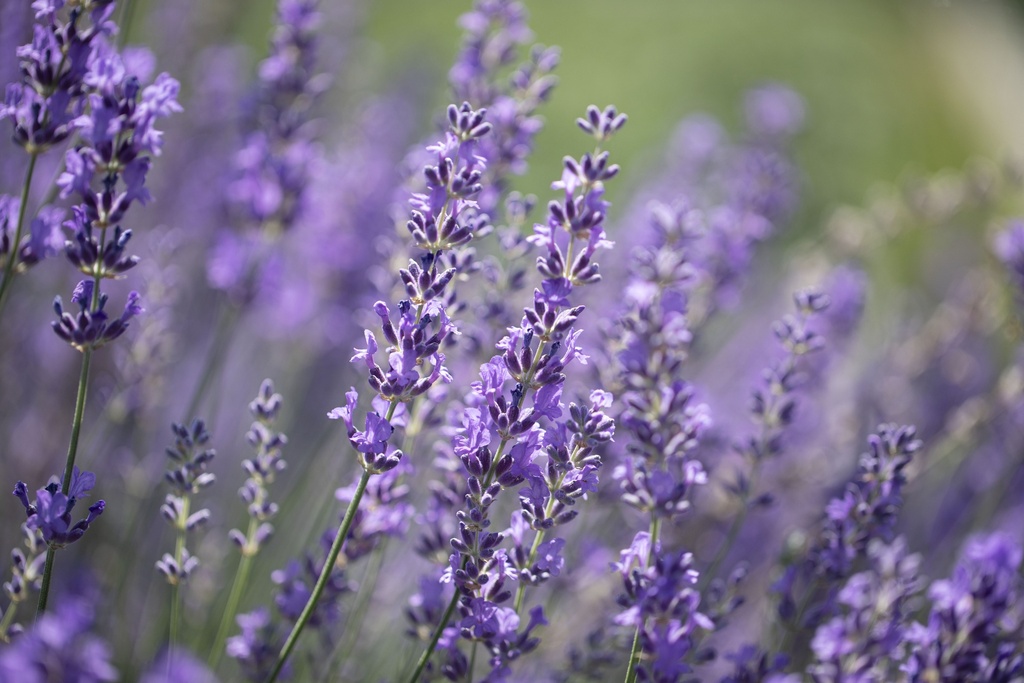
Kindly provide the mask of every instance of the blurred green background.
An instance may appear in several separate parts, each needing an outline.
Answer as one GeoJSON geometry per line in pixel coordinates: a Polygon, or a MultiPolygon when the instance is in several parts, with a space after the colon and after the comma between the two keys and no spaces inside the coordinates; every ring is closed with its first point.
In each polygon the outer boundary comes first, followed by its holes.
{"type": "MultiPolygon", "coordinates": [[[[793,87],[807,100],[808,124],[797,145],[797,159],[804,173],[804,200],[794,233],[801,236],[820,225],[838,204],[862,204],[870,186],[962,165],[976,155],[1002,160],[1013,150],[1024,154],[1024,126],[1017,124],[1024,98],[1024,3],[989,0],[645,0],[629,3],[612,0],[526,0],[537,42],[562,47],[560,83],[551,102],[541,110],[547,121],[521,189],[541,194],[558,174],[561,156],[584,151],[573,122],[588,104],[614,104],[631,116],[629,133],[616,138],[614,151],[628,178],[611,190],[611,199],[625,197],[660,157],[660,147],[683,115],[708,112],[734,132],[740,128],[742,92],[761,81],[779,80],[793,87]]],[[[339,107],[412,76],[432,105],[422,112],[441,112],[449,99],[445,75],[461,43],[457,17],[469,9],[471,0],[394,0],[350,3],[331,0],[323,5],[329,20],[325,41],[333,28],[349,35],[342,62],[322,65],[337,76],[339,107]]],[[[274,0],[239,1],[199,7],[227,33],[225,40],[241,39],[252,47],[254,63],[264,52],[273,14],[274,0]]],[[[145,40],[161,27],[139,25],[132,37],[145,40]]],[[[136,11],[139,17],[148,16],[155,3],[146,0],[136,11]]],[[[419,122],[426,133],[432,121],[419,122]]]]}
{"type": "MultiPolygon", "coordinates": [[[[672,0],[625,3],[608,0],[580,2],[527,2],[538,42],[562,46],[561,83],[544,113],[548,121],[523,188],[540,194],[557,174],[561,155],[582,151],[573,122],[587,104],[614,104],[631,116],[629,133],[616,138],[615,155],[635,184],[645,165],[660,158],[660,147],[681,117],[699,111],[713,114],[733,132],[740,127],[742,92],[752,85],[768,79],[786,82],[807,98],[808,126],[798,143],[797,157],[805,175],[805,198],[801,224],[806,230],[823,219],[828,209],[842,203],[860,203],[871,183],[894,180],[906,172],[926,172],[961,164],[973,154],[998,152],[978,112],[991,104],[966,91],[954,67],[959,52],[974,49],[980,23],[993,33],[1017,23],[1017,15],[995,3],[955,6],[890,1],[824,2],[817,0],[672,0]]],[[[362,48],[384,77],[396,75],[413,63],[424,65],[440,82],[459,45],[459,32],[452,22],[470,3],[447,0],[436,2],[379,2],[368,7],[365,35],[377,44],[362,48]]],[[[434,111],[445,103],[443,89],[436,88],[434,111]]],[[[618,185],[619,197],[629,192],[628,182],[618,185]]],[[[1009,57],[995,53],[993,68],[1009,57]]]]}
{"type": "MultiPolygon", "coordinates": [[[[573,122],[587,104],[614,104],[631,116],[630,134],[617,137],[614,152],[634,185],[660,156],[659,149],[681,117],[698,111],[713,114],[733,132],[740,128],[742,92],[762,80],[779,80],[792,86],[806,98],[809,124],[798,142],[797,157],[805,176],[805,194],[798,229],[801,233],[820,223],[838,204],[861,204],[872,183],[894,181],[908,173],[923,174],[959,166],[974,155],[999,156],[1016,145],[1016,92],[1006,78],[1024,82],[1021,15],[1017,7],[986,1],[954,3],[880,0],[825,2],[816,0],[648,0],[628,4],[612,0],[526,1],[537,42],[561,46],[560,84],[551,103],[542,110],[548,121],[521,189],[544,194],[564,155],[583,151],[573,122]]],[[[348,83],[348,93],[379,89],[414,70],[433,102],[428,111],[439,112],[446,103],[445,74],[459,47],[461,32],[455,21],[471,4],[468,0],[402,1],[359,4],[349,18],[359,39],[342,64],[324,66],[348,83]]],[[[248,11],[232,27],[260,53],[264,48],[273,2],[244,3],[248,11]]],[[[629,195],[629,181],[612,189],[612,199],[629,195]]]]}

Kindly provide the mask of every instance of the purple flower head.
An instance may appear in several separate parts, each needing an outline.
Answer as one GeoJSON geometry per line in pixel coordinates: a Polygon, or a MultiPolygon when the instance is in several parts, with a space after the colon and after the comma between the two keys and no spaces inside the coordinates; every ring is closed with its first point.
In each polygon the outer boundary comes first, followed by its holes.
{"type": "Polygon", "coordinates": [[[41,532],[45,541],[51,548],[59,549],[80,539],[95,519],[103,513],[106,503],[101,500],[90,506],[88,517],[74,524],[71,523],[71,512],[79,499],[91,491],[95,483],[95,475],[90,472],[82,472],[76,466],[73,471],[67,494],[61,493],[59,484],[55,477],[45,488],[37,490],[35,503],[30,503],[27,486],[22,482],[18,482],[13,493],[20,500],[26,511],[28,527],[41,532]]]}
{"type": "Polygon", "coordinates": [[[358,395],[353,387],[346,395],[346,406],[333,409],[328,414],[329,419],[342,419],[346,425],[349,441],[360,455],[360,461],[364,467],[376,473],[384,472],[397,466],[403,455],[401,451],[395,450],[389,446],[389,440],[394,430],[392,423],[374,411],[368,412],[365,418],[363,431],[355,428],[354,413],[358,400],[358,395]]]}
{"type": "Polygon", "coordinates": [[[76,596],[60,601],[53,610],[40,615],[33,626],[0,651],[0,680],[30,683],[45,683],[56,680],[71,683],[97,683],[120,680],[111,660],[110,646],[92,633],[94,621],[94,609],[87,599],[76,596]]]}
{"type": "Polygon", "coordinates": [[[758,141],[773,142],[785,142],[803,128],[805,113],[804,100],[793,90],[781,84],[771,83],[752,89],[746,93],[744,105],[748,130],[758,141]]]}
{"type": "MultiPolygon", "coordinates": [[[[238,615],[236,620],[241,632],[226,641],[226,653],[238,662],[250,680],[264,680],[269,674],[275,664],[280,645],[276,632],[271,622],[270,613],[266,608],[261,607],[252,612],[238,615]]],[[[290,663],[286,663],[283,672],[287,676],[290,672],[290,663]]]]}
{"type": "Polygon", "coordinates": [[[1022,551],[1019,543],[1002,533],[970,538],[950,579],[935,581],[928,593],[934,604],[926,624],[913,624],[906,635],[911,647],[910,655],[903,669],[914,683],[923,682],[940,671],[947,679],[1012,681],[1020,675],[1024,663],[1021,659],[1019,629],[1021,618],[1019,598],[1023,586],[1019,573],[1022,551]]]}
{"type": "Polygon", "coordinates": [[[75,316],[65,311],[60,296],[55,298],[54,309],[58,317],[51,325],[56,334],[76,349],[83,351],[87,348],[98,348],[121,336],[127,329],[131,319],[143,312],[138,292],[130,292],[122,316],[111,320],[104,309],[108,299],[106,294],[101,294],[94,308],[92,301],[93,295],[93,281],[83,280],[76,286],[71,299],[80,306],[80,312],[75,316]]]}
{"type": "Polygon", "coordinates": [[[689,671],[684,659],[694,647],[694,636],[698,630],[713,631],[714,623],[698,609],[701,595],[696,589],[698,574],[693,567],[692,555],[688,553],[667,553],[657,552],[653,563],[643,569],[637,568],[623,575],[625,590],[618,603],[627,609],[615,618],[616,623],[637,628],[644,657],[637,666],[638,680],[677,681],[680,675],[689,671]]]}
{"type": "Polygon", "coordinates": [[[565,564],[565,560],[562,555],[562,551],[565,545],[565,539],[560,538],[556,538],[542,543],[537,549],[537,560],[534,567],[534,575],[541,573],[552,576],[558,576],[565,564]]]}
{"type": "Polygon", "coordinates": [[[179,648],[173,648],[161,654],[140,679],[140,683],[182,683],[186,681],[193,683],[219,683],[217,677],[206,666],[187,651],[179,648]]]}
{"type": "Polygon", "coordinates": [[[847,676],[859,676],[868,681],[897,679],[896,663],[900,658],[899,651],[906,637],[909,617],[913,609],[913,601],[921,586],[920,557],[908,554],[905,541],[900,537],[889,546],[873,539],[867,550],[872,569],[852,576],[836,595],[841,613],[818,627],[810,644],[817,660],[809,669],[816,679],[827,681],[848,680],[847,676]]]}
{"type": "Polygon", "coordinates": [[[1002,261],[1010,276],[1013,285],[1017,288],[1018,296],[1024,294],[1024,221],[1016,220],[1009,224],[1006,228],[996,235],[993,241],[993,248],[998,258],[1002,261]]]}

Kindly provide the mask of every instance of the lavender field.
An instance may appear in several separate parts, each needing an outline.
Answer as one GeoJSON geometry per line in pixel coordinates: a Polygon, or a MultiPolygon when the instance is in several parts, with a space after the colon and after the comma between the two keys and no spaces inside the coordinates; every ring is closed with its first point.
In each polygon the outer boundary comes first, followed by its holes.
{"type": "Polygon", "coordinates": [[[541,3],[523,0],[363,3],[352,0],[0,0],[0,369],[0,478],[13,494],[0,501],[0,683],[367,681],[712,683],[1024,683],[1024,207],[1024,9],[1009,3],[642,2],[541,3]]]}

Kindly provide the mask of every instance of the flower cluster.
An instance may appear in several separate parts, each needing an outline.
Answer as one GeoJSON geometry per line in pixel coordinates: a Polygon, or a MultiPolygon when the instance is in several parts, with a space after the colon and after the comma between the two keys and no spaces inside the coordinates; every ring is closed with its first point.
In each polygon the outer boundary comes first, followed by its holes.
{"type": "Polygon", "coordinates": [[[615,567],[622,575],[624,592],[617,601],[625,610],[615,618],[616,623],[635,628],[644,657],[635,667],[636,679],[646,681],[676,681],[691,669],[686,660],[694,646],[697,629],[712,630],[715,624],[699,611],[700,593],[696,588],[698,577],[692,553],[664,551],[648,533],[640,531],[615,567]]]}
{"type": "Polygon", "coordinates": [[[192,497],[215,482],[216,476],[208,470],[216,451],[207,447],[210,437],[204,422],[197,418],[188,426],[173,423],[172,430],[175,436],[174,445],[164,450],[173,467],[165,473],[165,478],[172,490],[166,497],[160,512],[176,531],[177,541],[174,556],[166,552],[156,564],[157,569],[165,576],[169,584],[176,585],[186,582],[199,564],[199,560],[190,553],[185,544],[186,534],[195,531],[209,521],[211,514],[209,509],[202,509],[192,512],[192,497]]]}
{"type": "Polygon", "coordinates": [[[904,667],[909,682],[916,683],[929,680],[1012,681],[1024,676],[1024,653],[1020,649],[1023,615],[1019,598],[1022,587],[1020,572],[1022,556],[1021,544],[1005,534],[997,533],[969,540],[951,578],[933,583],[928,592],[933,608],[925,624],[913,624],[906,630],[906,640],[910,646],[910,654],[904,667]]]}
{"type": "MultiPolygon", "coordinates": [[[[524,0],[475,0],[459,22],[463,36],[432,132],[406,149],[425,123],[421,74],[378,88],[379,51],[353,34],[361,19],[347,3],[276,0],[267,53],[250,59],[223,42],[227,3],[172,0],[144,16],[137,1],[38,0],[0,5],[0,78],[11,82],[0,109],[15,145],[0,164],[0,316],[8,302],[17,324],[0,323],[0,454],[43,482],[53,466],[35,456],[68,448],[63,473],[35,492],[20,480],[13,491],[26,517],[7,527],[12,555],[0,606],[0,681],[43,681],[388,680],[474,682],[623,680],[627,683],[1024,682],[1023,509],[1024,349],[1016,306],[1024,301],[1024,223],[998,217],[1024,183],[1020,168],[982,164],[892,193],[821,223],[796,206],[803,188],[792,147],[806,120],[804,99],[785,86],[768,82],[746,91],[735,136],[708,115],[691,116],[677,127],[660,166],[630,162],[632,198],[618,205],[620,168],[609,149],[628,120],[616,107],[589,106],[574,124],[588,138],[553,173],[550,198],[526,194],[546,104],[554,94],[560,49],[533,44],[524,0]],[[242,504],[201,494],[222,475],[206,426],[237,424],[242,504]],[[988,259],[943,238],[943,225],[996,225],[988,259]],[[96,525],[105,501],[82,503],[98,479],[75,462],[80,450],[124,514],[96,525]],[[165,458],[159,433],[166,412],[209,418],[176,425],[165,458]],[[858,452],[865,420],[881,424],[858,463],[829,455],[858,452]],[[71,280],[39,263],[59,251],[73,267],[71,280]],[[174,535],[145,533],[159,509],[174,535]],[[137,339],[110,357],[97,350],[124,336],[137,339]],[[143,203],[159,232],[132,224],[143,203]],[[53,298],[57,287],[56,322],[32,303],[53,298]],[[921,269],[891,267],[919,249],[921,269]],[[192,76],[186,88],[154,65],[192,76]],[[144,34],[154,50],[123,46],[144,34]],[[753,257],[764,247],[771,265],[758,269],[753,257]],[[117,284],[129,273],[147,286],[117,284]]],[[[813,178],[811,211],[833,178],[813,178]]]]}
{"type": "Polygon", "coordinates": [[[318,97],[327,85],[326,76],[316,74],[316,33],[321,19],[316,0],[280,0],[269,55],[259,65],[259,79],[247,108],[245,139],[235,158],[235,170],[226,189],[227,211],[243,232],[222,230],[207,264],[207,277],[213,287],[228,292],[237,303],[250,303],[254,297],[268,289],[261,284],[265,269],[274,270],[273,253],[278,237],[293,230],[305,210],[312,168],[319,158],[312,115],[318,97]]]}
{"type": "Polygon", "coordinates": [[[69,138],[78,124],[77,120],[85,107],[86,94],[91,90],[88,80],[96,50],[115,29],[111,17],[115,9],[112,0],[85,3],[86,12],[76,6],[65,19],[60,12],[65,3],[61,0],[32,3],[37,12],[32,42],[19,48],[18,53],[21,81],[7,85],[4,105],[0,109],[0,118],[10,119],[14,127],[13,140],[33,156],[69,138]]]}
{"type": "Polygon", "coordinates": [[[465,31],[462,48],[449,73],[449,78],[455,97],[489,110],[493,133],[481,142],[480,153],[487,161],[486,188],[479,199],[482,211],[493,215],[508,184],[510,175],[520,175],[525,172],[534,139],[543,124],[536,111],[550,96],[556,82],[553,72],[560,59],[559,49],[534,45],[527,60],[506,74],[519,57],[520,49],[531,40],[532,34],[527,24],[527,13],[523,4],[514,0],[478,0],[471,11],[460,17],[460,24],[465,31]]]}
{"type": "Polygon", "coordinates": [[[92,472],[81,471],[75,466],[66,494],[61,491],[60,483],[54,476],[44,489],[37,489],[34,503],[29,500],[26,483],[18,481],[13,492],[21,502],[28,518],[26,522],[29,529],[39,531],[46,544],[52,549],[58,549],[81,539],[90,526],[105,511],[105,503],[102,499],[88,507],[88,517],[72,524],[71,512],[80,499],[87,495],[95,487],[96,477],[92,472]]]}
{"type": "Polygon", "coordinates": [[[232,528],[228,536],[239,548],[243,556],[252,556],[259,552],[261,546],[274,531],[269,521],[278,513],[278,505],[269,500],[268,486],[274,482],[276,475],[287,467],[281,451],[288,439],[284,434],[274,431],[273,427],[282,405],[282,396],[274,392],[274,383],[266,378],[261,384],[258,395],[249,405],[250,412],[256,420],[251,426],[246,436],[249,443],[256,451],[254,458],[243,460],[242,465],[249,476],[239,491],[239,495],[246,505],[250,520],[247,533],[232,528]]]}
{"type": "Polygon", "coordinates": [[[894,526],[902,505],[902,490],[906,482],[905,470],[912,457],[922,446],[913,427],[883,424],[868,439],[869,451],[861,456],[857,474],[847,486],[842,496],[835,498],[828,504],[819,534],[811,541],[804,558],[788,567],[773,588],[779,595],[778,615],[786,622],[795,621],[797,630],[807,624],[815,626],[832,615],[838,583],[850,576],[855,560],[864,556],[872,538],[890,542],[894,536],[894,526]],[[804,594],[797,600],[794,590],[799,584],[804,594]]]}
{"type": "MultiPolygon", "coordinates": [[[[580,329],[575,326],[585,307],[570,302],[575,288],[600,280],[593,252],[612,245],[605,240],[602,223],[607,209],[602,182],[616,175],[619,167],[607,164],[608,153],[599,153],[597,166],[589,154],[579,162],[567,158],[562,180],[553,184],[553,189],[565,191],[563,200],[550,202],[548,224],[536,224],[531,242],[541,247],[537,268],[544,278],[520,321],[496,346],[501,353],[480,367],[480,377],[464,400],[460,420],[442,464],[447,496],[435,495],[430,531],[420,545],[427,555],[440,551],[448,514],[463,500],[465,507],[456,511],[458,533],[449,541],[453,552],[440,581],[455,584],[456,591],[424,654],[423,665],[439,639],[453,608],[459,608],[458,637],[488,648],[492,677],[507,676],[511,662],[536,648],[540,641],[532,631],[546,622],[542,606],[533,607],[525,627],[520,620],[526,586],[540,584],[562,572],[564,538],[545,538],[548,532],[576,518],[575,502],[597,491],[597,472],[602,462],[595,450],[612,439],[615,423],[602,411],[612,403],[609,393],[593,391],[588,405],[562,404],[567,366],[574,360],[584,365],[588,360],[579,345],[580,329]],[[519,489],[520,510],[513,513],[509,531],[491,531],[492,516],[504,490],[519,489]],[[574,260],[570,257],[578,241],[586,245],[574,260]],[[582,222],[567,219],[567,215],[588,214],[582,222]],[[507,538],[513,540],[512,552],[501,546],[507,538]],[[516,595],[513,607],[502,606],[516,595]],[[506,384],[515,383],[506,395],[506,384]]],[[[604,142],[626,122],[612,107],[603,112],[591,106],[587,119],[597,119],[593,135],[604,142]]],[[[454,640],[446,636],[443,674],[453,680],[466,673],[468,660],[454,640]]],[[[421,593],[415,606],[424,608],[431,593],[421,593]]],[[[423,610],[410,610],[414,623],[422,623],[423,610]]]]}

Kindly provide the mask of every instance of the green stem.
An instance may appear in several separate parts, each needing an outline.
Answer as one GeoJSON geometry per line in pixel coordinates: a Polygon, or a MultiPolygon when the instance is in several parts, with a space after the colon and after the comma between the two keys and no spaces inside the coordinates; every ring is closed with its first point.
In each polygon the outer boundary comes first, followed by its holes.
{"type": "MultiPolygon", "coordinates": [[[[222,655],[227,634],[238,607],[244,587],[247,582],[252,560],[252,555],[243,550],[229,596],[208,660],[209,668],[215,671],[222,655]]],[[[247,541],[252,539],[258,526],[256,518],[250,518],[247,534],[247,541]]]]}
{"type": "MultiPolygon", "coordinates": [[[[632,645],[626,674],[625,683],[635,683],[637,676],[637,666],[640,660],[640,638],[641,626],[637,626],[632,645]]],[[[647,565],[649,566],[653,558],[658,537],[660,525],[660,520],[656,517],[652,517],[649,530],[650,540],[650,545],[647,560],[647,565]]]]}
{"type": "Polygon", "coordinates": [[[468,667],[466,677],[467,683],[473,683],[475,665],[479,643],[479,641],[474,641],[471,651],[471,656],[468,667]]]}
{"type": "Polygon", "coordinates": [[[39,596],[37,604],[36,618],[43,614],[46,608],[55,552],[51,546],[47,551],[39,596]]]}
{"type": "MultiPolygon", "coordinates": [[[[315,607],[329,579],[337,561],[338,556],[349,531],[371,475],[370,471],[365,469],[358,483],[355,493],[347,509],[343,520],[329,552],[323,568],[309,599],[287,639],[269,676],[265,683],[274,683],[295,646],[300,635],[311,617],[315,607]]],[[[389,414],[389,419],[397,403],[393,401],[389,414]]]]}
{"type": "Polygon", "coordinates": [[[135,6],[137,3],[132,0],[123,0],[118,24],[119,28],[118,43],[118,47],[122,49],[127,43],[131,31],[134,15],[135,6]]]}
{"type": "Polygon", "coordinates": [[[69,489],[75,463],[86,401],[92,354],[92,348],[86,348],[83,352],[82,362],[76,398],[76,403],[70,441],[63,474],[62,491],[65,495],[69,489]]]}
{"type": "MultiPolygon", "coordinates": [[[[63,476],[62,487],[62,492],[66,495],[69,489],[73,472],[84,413],[92,353],[92,347],[84,349],[80,375],[76,398],[76,404],[73,421],[72,430],[63,476]]],[[[51,577],[53,568],[55,550],[51,547],[48,549],[37,607],[37,616],[45,611],[47,603],[51,577]]],[[[98,287],[94,286],[94,300],[98,292],[98,287]]]]}
{"type": "Polygon", "coordinates": [[[406,683],[416,683],[426,666],[435,649],[437,644],[453,613],[458,602],[459,594],[457,588],[448,606],[445,613],[435,629],[427,646],[421,654],[414,671],[406,683]]]}
{"type": "Polygon", "coordinates": [[[748,491],[741,502],[741,508],[734,517],[726,537],[710,564],[701,574],[698,585],[698,591],[702,593],[714,578],[719,567],[733,547],[744,524],[750,507],[749,498],[757,479],[760,460],[751,471],[748,491]]]}
{"type": "MultiPolygon", "coordinates": [[[[172,646],[178,644],[181,615],[181,602],[182,598],[179,579],[176,578],[172,586],[170,621],[169,630],[169,642],[172,646]]],[[[182,510],[177,521],[177,534],[175,548],[175,561],[179,568],[183,567],[186,536],[186,525],[190,510],[190,498],[187,494],[183,499],[182,510]]]]}
{"type": "Polygon", "coordinates": [[[10,641],[7,636],[7,631],[12,623],[17,610],[18,602],[12,601],[0,620],[0,642],[6,643],[10,641]]]}
{"type": "Polygon", "coordinates": [[[3,279],[0,283],[0,317],[9,294],[9,290],[15,274],[14,267],[18,259],[20,244],[23,236],[29,195],[38,153],[30,153],[28,168],[23,185],[14,237],[4,269],[3,279]]]}
{"type": "Polygon", "coordinates": [[[179,585],[176,583],[171,586],[170,616],[169,619],[169,643],[172,647],[169,649],[173,650],[173,646],[177,643],[178,636],[177,631],[180,620],[180,594],[179,585]]]}

